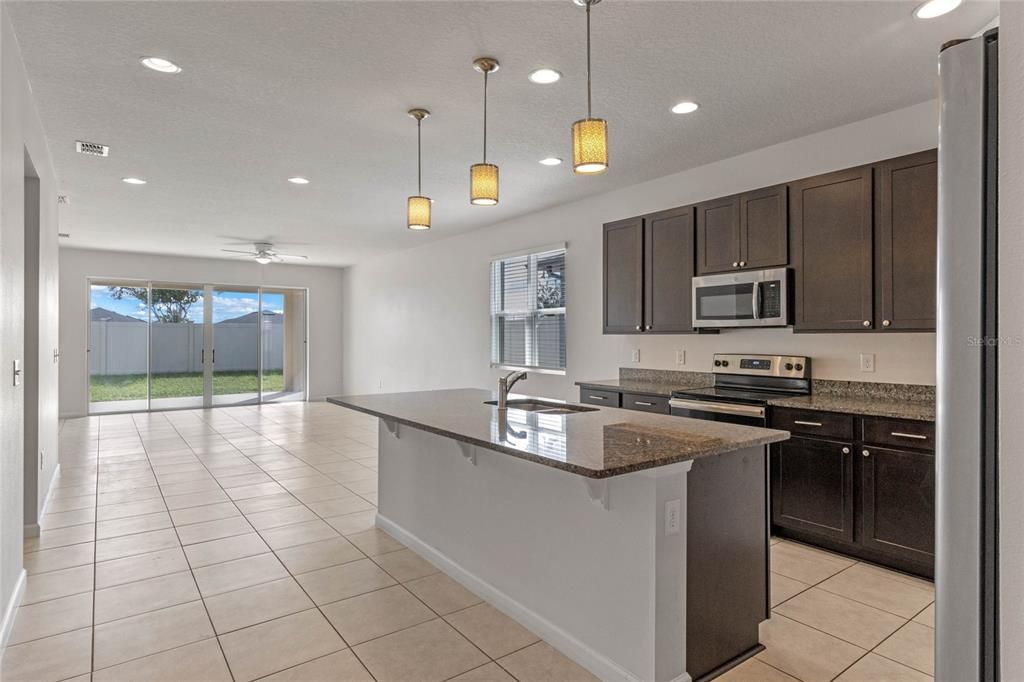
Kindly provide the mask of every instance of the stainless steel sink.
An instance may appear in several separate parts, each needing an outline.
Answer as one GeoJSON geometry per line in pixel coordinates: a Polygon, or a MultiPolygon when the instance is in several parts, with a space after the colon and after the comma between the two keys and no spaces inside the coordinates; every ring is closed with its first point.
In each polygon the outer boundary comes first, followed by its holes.
{"type": "MultiPolygon", "coordinates": [[[[531,399],[514,399],[507,401],[507,407],[511,409],[548,414],[570,414],[575,413],[597,411],[598,408],[587,407],[562,403],[531,399]]],[[[485,401],[485,404],[495,406],[498,404],[496,400],[485,401]]]]}

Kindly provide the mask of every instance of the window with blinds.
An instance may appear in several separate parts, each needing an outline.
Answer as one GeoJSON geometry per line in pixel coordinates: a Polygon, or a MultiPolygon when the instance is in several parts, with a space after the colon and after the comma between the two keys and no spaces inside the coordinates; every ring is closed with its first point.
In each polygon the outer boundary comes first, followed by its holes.
{"type": "Polygon", "coordinates": [[[557,371],[564,371],[566,366],[565,305],[565,247],[558,247],[494,259],[491,264],[491,364],[502,367],[557,371]]]}

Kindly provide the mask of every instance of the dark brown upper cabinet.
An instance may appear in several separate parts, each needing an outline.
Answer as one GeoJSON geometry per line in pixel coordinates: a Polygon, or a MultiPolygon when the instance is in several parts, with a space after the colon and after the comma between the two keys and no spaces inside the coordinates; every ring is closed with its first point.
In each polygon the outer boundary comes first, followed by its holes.
{"type": "Polygon", "coordinates": [[[795,331],[870,330],[874,328],[873,241],[872,166],[864,166],[797,181],[790,185],[790,226],[792,230],[792,262],[795,273],[795,331]]]}
{"type": "Polygon", "coordinates": [[[781,185],[703,203],[697,206],[697,269],[699,275],[748,269],[757,269],[786,266],[788,262],[788,231],[787,186],[781,185]]]}
{"type": "Polygon", "coordinates": [[[692,278],[694,274],[694,207],[686,207],[652,214],[644,217],[645,237],[644,300],[644,331],[658,333],[684,333],[693,331],[692,322],[692,278]]]}
{"type": "Polygon", "coordinates": [[[875,165],[875,308],[877,315],[876,326],[883,330],[930,331],[936,328],[937,203],[937,150],[923,152],[890,160],[875,165]]]}
{"type": "Polygon", "coordinates": [[[603,294],[604,306],[603,327],[604,333],[634,333],[642,331],[644,323],[643,308],[644,290],[644,219],[637,217],[605,224],[603,234],[603,294]]]}
{"type": "Polygon", "coordinates": [[[692,333],[691,289],[694,266],[694,208],[690,206],[619,221],[604,225],[604,333],[692,333]]]}
{"type": "Polygon", "coordinates": [[[697,270],[700,275],[734,270],[740,268],[740,239],[739,196],[733,196],[697,205],[697,270]]]}

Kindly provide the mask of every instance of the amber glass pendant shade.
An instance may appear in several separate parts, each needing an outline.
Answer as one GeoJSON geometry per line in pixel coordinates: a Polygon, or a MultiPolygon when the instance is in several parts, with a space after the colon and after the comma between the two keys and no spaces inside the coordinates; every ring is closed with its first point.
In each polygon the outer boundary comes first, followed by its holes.
{"type": "Polygon", "coordinates": [[[576,174],[597,174],[605,172],[608,167],[608,137],[607,122],[602,119],[587,118],[575,122],[572,127],[573,135],[573,169],[576,174]]]}
{"type": "Polygon", "coordinates": [[[485,163],[471,165],[470,172],[470,182],[471,204],[476,205],[490,206],[498,204],[499,198],[499,169],[497,165],[485,163]]]}
{"type": "Polygon", "coordinates": [[[430,228],[431,214],[431,202],[429,198],[424,196],[409,196],[407,208],[408,216],[408,229],[413,230],[426,230],[430,228]]]}

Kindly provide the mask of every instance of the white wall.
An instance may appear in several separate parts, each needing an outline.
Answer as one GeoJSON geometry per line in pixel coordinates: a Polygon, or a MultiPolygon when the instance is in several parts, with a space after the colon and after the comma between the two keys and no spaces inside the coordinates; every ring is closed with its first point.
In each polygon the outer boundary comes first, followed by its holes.
{"type": "Polygon", "coordinates": [[[566,377],[533,375],[523,392],[566,398],[576,397],[575,380],[615,377],[620,366],[630,366],[631,349],[639,347],[642,367],[709,371],[712,353],[734,351],[812,355],[815,375],[822,378],[935,384],[935,334],[855,334],[797,335],[788,330],[738,330],[714,336],[602,336],[602,223],[931,148],[937,144],[937,104],[933,101],[538,213],[387,256],[345,270],[344,389],[350,393],[491,385],[498,372],[489,368],[488,265],[492,255],[563,241],[567,242],[568,372],[566,377]],[[877,373],[869,374],[858,371],[861,352],[876,353],[877,373]],[[686,350],[686,366],[675,365],[676,349],[686,350]]]}
{"type": "Polygon", "coordinates": [[[5,5],[0,4],[0,645],[6,632],[7,617],[19,596],[18,591],[23,575],[22,552],[24,526],[33,524],[56,467],[57,427],[56,411],[57,377],[51,349],[56,348],[56,240],[57,236],[56,185],[50,154],[5,5]],[[26,270],[25,199],[26,155],[31,158],[39,183],[39,234],[32,234],[28,249],[33,255],[33,264],[26,270]],[[26,380],[16,388],[11,380],[12,362],[21,360],[26,380]],[[26,273],[29,278],[29,289],[39,293],[25,307],[26,273]],[[32,387],[33,406],[26,411],[26,387],[32,387]],[[26,435],[23,421],[26,414],[36,416],[26,435]],[[47,453],[41,470],[38,464],[36,446],[47,453]],[[26,352],[26,334],[36,356],[26,352]],[[30,444],[27,454],[24,446],[26,441],[30,444]]]}
{"type": "Polygon", "coordinates": [[[1024,285],[1024,170],[1024,55],[1024,2],[1003,2],[1001,6],[999,52],[1000,93],[999,190],[999,281],[1000,294],[999,338],[1012,340],[999,348],[1000,415],[999,510],[1000,608],[1001,667],[1003,680],[1018,680],[1024,677],[1024,620],[1021,616],[1024,599],[1024,578],[1020,567],[1024,564],[1024,498],[1020,494],[1020,485],[1024,478],[1024,460],[1021,450],[1024,439],[1024,412],[1020,398],[1021,387],[1024,383],[1024,349],[1018,341],[1024,337],[1024,313],[1019,296],[1002,292],[1020,292],[1024,285]]]}
{"type": "Polygon", "coordinates": [[[342,270],[334,268],[273,264],[263,266],[250,261],[191,258],[80,249],[61,247],[60,252],[60,345],[62,356],[60,371],[60,412],[62,416],[86,415],[88,402],[88,278],[136,279],[180,283],[306,287],[309,291],[309,396],[313,400],[342,392],[342,307],[339,292],[342,287],[342,270]]]}

